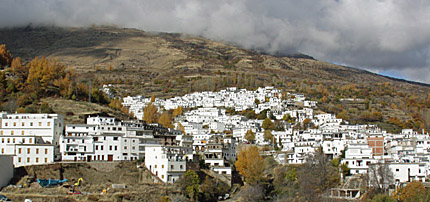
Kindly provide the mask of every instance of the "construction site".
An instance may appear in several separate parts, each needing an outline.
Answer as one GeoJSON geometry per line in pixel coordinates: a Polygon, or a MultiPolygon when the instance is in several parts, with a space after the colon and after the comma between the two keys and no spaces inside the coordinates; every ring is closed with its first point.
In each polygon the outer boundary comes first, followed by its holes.
{"type": "Polygon", "coordinates": [[[5,196],[13,201],[23,201],[30,198],[33,202],[42,201],[110,201],[114,202],[119,201],[157,201],[165,195],[175,199],[175,195],[180,195],[180,189],[173,184],[165,184],[161,183],[155,178],[142,166],[136,162],[93,162],[89,163],[58,163],[46,165],[30,166],[19,167],[15,169],[14,177],[10,185],[1,189],[0,194],[5,196]]]}

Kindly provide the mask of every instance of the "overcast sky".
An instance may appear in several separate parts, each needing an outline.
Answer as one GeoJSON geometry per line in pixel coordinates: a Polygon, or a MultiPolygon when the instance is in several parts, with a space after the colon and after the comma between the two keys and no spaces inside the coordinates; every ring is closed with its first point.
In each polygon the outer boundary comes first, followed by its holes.
{"type": "Polygon", "coordinates": [[[374,72],[426,83],[430,83],[430,1],[424,0],[257,0],[96,0],[0,0],[0,27],[11,26],[25,26],[31,23],[35,25],[82,26],[97,25],[117,25],[121,27],[139,28],[145,31],[177,32],[198,35],[239,45],[246,48],[263,49],[269,53],[298,51],[312,56],[320,60],[367,69],[374,72]]]}

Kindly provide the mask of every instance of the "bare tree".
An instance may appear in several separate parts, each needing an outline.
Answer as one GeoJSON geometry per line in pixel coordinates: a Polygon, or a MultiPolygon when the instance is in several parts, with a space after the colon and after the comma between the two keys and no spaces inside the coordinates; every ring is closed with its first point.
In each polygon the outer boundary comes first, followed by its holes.
{"type": "Polygon", "coordinates": [[[389,169],[389,164],[385,162],[381,163],[378,163],[370,164],[368,170],[367,178],[369,187],[375,189],[375,191],[379,192],[379,193],[388,191],[389,186],[394,183],[394,177],[392,172],[390,168],[389,169]]]}
{"type": "Polygon", "coordinates": [[[334,166],[329,158],[323,153],[322,148],[318,148],[317,151],[307,156],[306,163],[299,167],[298,172],[299,192],[303,201],[322,201],[321,195],[322,196],[326,190],[335,186],[339,183],[339,176],[338,169],[334,166]]]}

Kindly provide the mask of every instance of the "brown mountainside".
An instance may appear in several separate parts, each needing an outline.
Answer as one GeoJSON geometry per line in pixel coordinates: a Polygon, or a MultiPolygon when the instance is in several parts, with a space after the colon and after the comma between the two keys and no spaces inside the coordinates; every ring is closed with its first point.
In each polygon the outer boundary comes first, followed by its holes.
{"type": "Polygon", "coordinates": [[[279,57],[262,54],[223,43],[189,35],[160,33],[150,33],[134,29],[123,29],[112,27],[70,28],[44,27],[37,28],[26,27],[28,28],[0,29],[0,44],[5,43],[14,56],[22,57],[26,62],[36,56],[56,57],[75,71],[83,81],[97,81],[101,83],[113,83],[119,96],[142,94],[149,97],[153,92],[157,97],[166,97],[180,95],[190,92],[208,90],[217,90],[230,86],[234,86],[252,89],[259,86],[273,85],[289,91],[301,92],[321,102],[323,110],[336,113],[343,113],[345,119],[359,123],[360,112],[364,110],[371,112],[376,110],[382,112],[384,118],[378,121],[388,122],[390,118],[396,117],[404,122],[414,119],[415,128],[429,128],[428,107],[430,108],[429,85],[394,79],[362,70],[341,66],[306,58],[279,57]],[[346,103],[340,98],[358,98],[366,100],[360,103],[346,103]],[[418,114],[419,122],[414,114],[418,114]]]}

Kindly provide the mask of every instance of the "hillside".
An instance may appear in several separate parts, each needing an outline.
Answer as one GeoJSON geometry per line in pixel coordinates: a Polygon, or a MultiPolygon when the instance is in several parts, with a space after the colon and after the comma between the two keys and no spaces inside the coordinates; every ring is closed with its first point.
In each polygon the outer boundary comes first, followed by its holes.
{"type": "Polygon", "coordinates": [[[116,93],[120,96],[142,94],[149,97],[153,92],[157,97],[170,97],[196,91],[217,90],[230,86],[252,89],[261,86],[272,85],[290,91],[299,92],[321,102],[321,108],[325,111],[339,114],[342,118],[354,122],[380,122],[385,128],[394,129],[411,126],[417,129],[429,129],[429,110],[430,104],[429,85],[405,81],[382,76],[366,71],[332,64],[307,58],[280,57],[262,54],[230,45],[194,36],[163,33],[150,33],[134,29],[122,29],[111,27],[71,28],[42,27],[38,28],[28,27],[0,30],[0,44],[5,44],[15,57],[21,57],[25,62],[37,56],[56,57],[76,72],[82,82],[95,81],[114,84],[116,93]],[[382,113],[383,118],[366,117],[363,111],[382,113]],[[342,101],[342,98],[359,98],[363,101],[342,101]],[[397,120],[392,120],[395,116],[397,120]]]}
{"type": "Polygon", "coordinates": [[[12,181],[13,186],[9,186],[2,189],[0,193],[15,201],[23,201],[28,197],[35,201],[156,201],[168,193],[171,195],[180,194],[180,190],[176,186],[172,185],[167,186],[154,181],[146,169],[136,167],[136,162],[105,162],[75,163],[71,163],[59,163],[47,165],[37,165],[20,167],[15,170],[15,177],[12,181]],[[64,184],[69,186],[57,186],[45,188],[40,186],[35,179],[62,179],[60,178],[69,180],[64,184]],[[75,189],[85,194],[68,194],[72,189],[70,185],[74,184],[80,178],[84,179],[81,186],[75,189]],[[112,184],[122,184],[126,186],[126,189],[118,188],[112,188],[112,184]],[[108,189],[105,194],[102,193],[103,189],[108,189]]]}

